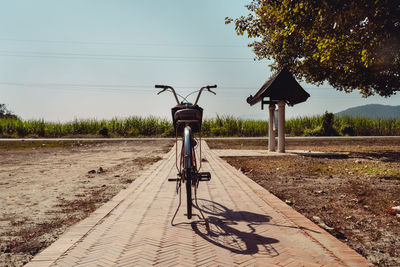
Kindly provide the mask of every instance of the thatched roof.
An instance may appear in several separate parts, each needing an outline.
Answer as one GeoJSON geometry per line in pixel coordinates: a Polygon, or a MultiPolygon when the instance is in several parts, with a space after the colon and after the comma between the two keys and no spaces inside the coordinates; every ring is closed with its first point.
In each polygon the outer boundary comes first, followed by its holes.
{"type": "Polygon", "coordinates": [[[277,101],[281,100],[285,101],[288,105],[292,106],[299,103],[306,101],[310,96],[300,85],[289,71],[285,68],[284,68],[272,76],[261,88],[255,95],[254,98],[252,95],[247,98],[247,102],[251,105],[253,105],[261,101],[265,97],[269,97],[271,101],[277,101]]]}

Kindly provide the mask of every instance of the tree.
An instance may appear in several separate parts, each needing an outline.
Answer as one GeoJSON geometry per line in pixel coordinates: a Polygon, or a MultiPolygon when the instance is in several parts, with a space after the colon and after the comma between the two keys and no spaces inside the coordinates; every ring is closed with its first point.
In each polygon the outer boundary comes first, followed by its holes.
{"type": "Polygon", "coordinates": [[[304,136],[336,136],[339,134],[338,133],[334,127],[334,114],[326,111],[322,117],[321,120],[321,125],[320,125],[313,129],[306,129],[304,132],[304,136]]]}
{"type": "Polygon", "coordinates": [[[338,135],[336,130],[335,130],[333,126],[334,122],[334,114],[326,111],[322,117],[322,135],[327,136],[334,136],[338,135]]]}
{"type": "Polygon", "coordinates": [[[235,19],[226,18],[226,24],[234,22],[237,34],[242,35],[246,32],[249,38],[255,38],[254,42],[250,44],[259,60],[266,58],[275,60],[270,68],[278,70],[285,66],[300,79],[319,85],[326,81],[338,90],[348,92],[358,90],[365,97],[377,94],[388,97],[400,90],[400,2],[396,0],[360,0],[354,1],[340,0],[254,0],[246,7],[251,12],[248,16],[235,19]]]}
{"type": "Polygon", "coordinates": [[[0,118],[10,118],[17,119],[18,117],[14,114],[12,114],[12,112],[8,110],[5,104],[0,104],[0,118]]]}

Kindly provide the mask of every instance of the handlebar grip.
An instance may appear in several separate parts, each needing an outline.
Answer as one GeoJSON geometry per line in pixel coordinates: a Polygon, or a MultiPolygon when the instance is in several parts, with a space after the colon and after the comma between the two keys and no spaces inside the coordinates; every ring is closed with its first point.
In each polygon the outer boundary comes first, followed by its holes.
{"type": "Polygon", "coordinates": [[[155,85],[155,88],[165,88],[167,86],[163,85],[155,85]]]}
{"type": "Polygon", "coordinates": [[[212,85],[214,86],[207,86],[208,89],[215,88],[217,88],[217,85],[212,85]]]}

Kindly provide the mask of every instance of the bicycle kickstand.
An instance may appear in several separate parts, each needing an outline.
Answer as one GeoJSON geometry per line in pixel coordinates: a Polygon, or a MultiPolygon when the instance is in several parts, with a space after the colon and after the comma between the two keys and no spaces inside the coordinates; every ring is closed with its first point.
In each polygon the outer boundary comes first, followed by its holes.
{"type": "Polygon", "coordinates": [[[182,193],[181,185],[181,181],[177,182],[177,189],[179,192],[179,203],[174,215],[171,221],[171,225],[174,226],[175,226],[174,224],[174,220],[178,212],[181,205],[181,191],[182,193]]]}

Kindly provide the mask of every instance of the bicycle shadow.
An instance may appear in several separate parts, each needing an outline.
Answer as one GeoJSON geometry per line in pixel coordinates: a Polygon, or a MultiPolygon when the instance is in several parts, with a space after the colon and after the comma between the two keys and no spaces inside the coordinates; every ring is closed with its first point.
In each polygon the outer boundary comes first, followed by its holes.
{"type": "Polygon", "coordinates": [[[272,257],[280,255],[272,245],[279,242],[279,240],[265,236],[264,232],[270,231],[271,227],[287,228],[304,230],[316,233],[320,232],[301,226],[283,225],[270,222],[272,218],[271,216],[245,211],[234,211],[216,202],[204,199],[198,199],[200,207],[194,206],[197,209],[208,215],[207,219],[208,223],[204,223],[204,221],[193,221],[191,224],[192,230],[198,235],[209,242],[217,246],[228,250],[237,254],[264,254],[272,257]]]}
{"type": "Polygon", "coordinates": [[[218,203],[203,199],[199,199],[199,203],[201,201],[200,207],[193,206],[201,210],[208,215],[207,224],[202,221],[193,221],[191,224],[193,231],[198,235],[209,242],[217,246],[228,250],[236,254],[253,254],[260,253],[272,256],[280,255],[271,244],[279,243],[279,240],[263,236],[256,232],[256,228],[259,226],[270,222],[271,217],[270,216],[244,211],[233,211],[218,203]]]}

